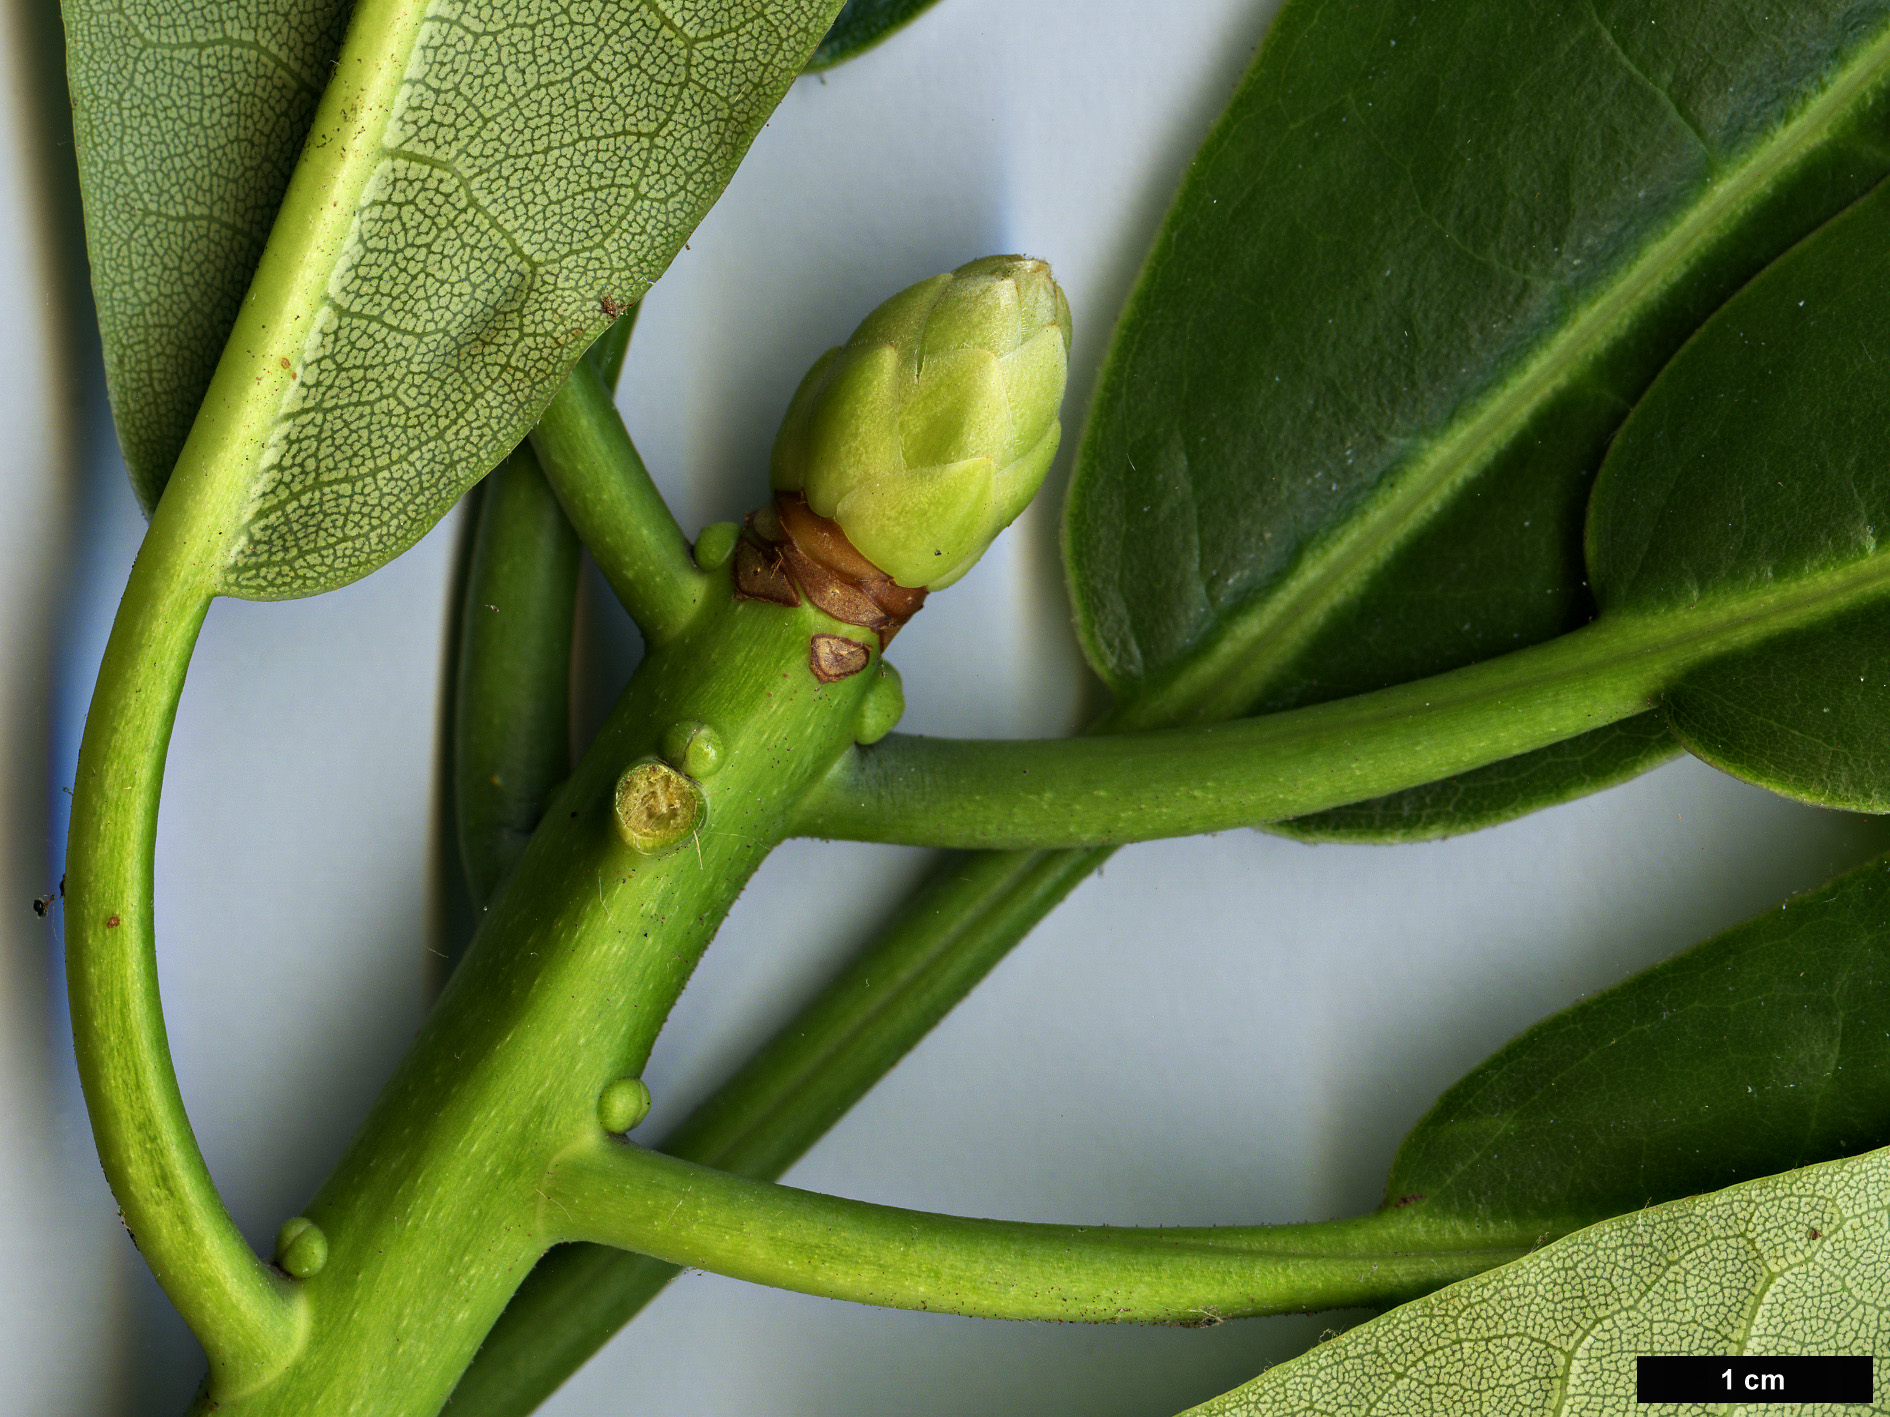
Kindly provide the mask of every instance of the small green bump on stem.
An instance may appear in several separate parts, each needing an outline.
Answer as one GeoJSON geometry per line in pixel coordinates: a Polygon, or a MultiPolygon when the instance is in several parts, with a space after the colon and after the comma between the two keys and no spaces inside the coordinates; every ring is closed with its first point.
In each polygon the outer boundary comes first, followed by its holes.
{"type": "Polygon", "coordinates": [[[662,854],[693,834],[705,812],[702,794],[693,781],[664,762],[651,759],[633,765],[619,779],[613,796],[614,817],[618,835],[629,847],[645,855],[662,854]]]}
{"type": "Polygon", "coordinates": [[[647,1085],[638,1077],[621,1077],[608,1084],[601,1092],[598,1101],[598,1119],[605,1132],[615,1135],[627,1133],[639,1125],[649,1112],[652,1099],[647,1085]]]}
{"type": "Polygon", "coordinates": [[[892,665],[881,659],[879,674],[861,702],[854,738],[860,745],[869,745],[877,742],[891,732],[903,716],[905,705],[901,676],[892,665]]]}
{"type": "Polygon", "coordinates": [[[724,748],[721,737],[713,727],[695,720],[683,720],[672,725],[664,734],[660,744],[662,755],[671,764],[691,777],[700,780],[707,779],[720,769],[724,760],[724,748]]]}
{"type": "Polygon", "coordinates": [[[740,536],[740,525],[734,522],[717,522],[704,527],[695,541],[693,553],[697,566],[705,572],[718,570],[728,565],[734,555],[740,536]]]}
{"type": "Polygon", "coordinates": [[[279,1231],[276,1243],[276,1261],[282,1270],[296,1279],[306,1279],[315,1275],[325,1266],[328,1256],[328,1242],[322,1229],[307,1217],[296,1216],[286,1221],[279,1231]]]}

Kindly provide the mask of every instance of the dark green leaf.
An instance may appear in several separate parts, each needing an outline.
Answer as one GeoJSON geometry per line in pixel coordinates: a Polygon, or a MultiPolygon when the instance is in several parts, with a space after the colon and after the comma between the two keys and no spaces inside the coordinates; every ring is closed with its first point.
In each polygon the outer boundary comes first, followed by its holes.
{"type": "Polygon", "coordinates": [[[1669,726],[1690,751],[1724,771],[1779,793],[1825,805],[1879,813],[1890,811],[1890,620],[1882,605],[1873,605],[1821,627],[1795,633],[1694,671],[1663,700],[1669,726]]]}
{"type": "Polygon", "coordinates": [[[1445,1093],[1404,1142],[1391,1168],[1387,1200],[1433,1222],[1500,1223],[1525,1219],[1557,1232],[1607,1215],[1890,1143],[1890,861],[1880,859],[1572,1007],[1523,1033],[1445,1093]]]}
{"type": "Polygon", "coordinates": [[[1706,621],[1732,603],[1820,601],[1830,615],[1795,626],[1785,636],[1696,667],[1664,699],[1672,728],[1690,748],[1730,772],[1806,800],[1873,812],[1890,809],[1890,613],[1881,603],[1890,578],[1878,553],[1882,529],[1890,529],[1890,463],[1883,457],[1884,429],[1890,426],[1890,348],[1873,350],[1890,343],[1890,189],[1881,187],[1774,264],[1710,321],[1666,370],[1622,429],[1597,484],[1591,524],[1590,564],[1605,616],[1706,621]]]}
{"type": "Polygon", "coordinates": [[[1304,841],[1387,843],[1431,840],[1481,829],[1629,779],[1675,756],[1681,750],[1659,713],[1647,713],[1478,770],[1402,792],[1277,824],[1268,830],[1304,841]]]}
{"type": "Polygon", "coordinates": [[[930,8],[937,0],[848,0],[806,67],[810,71],[831,68],[874,46],[930,8]]]}
{"type": "Polygon", "coordinates": [[[131,483],[146,512],[154,506],[197,411],[272,225],[353,6],[348,0],[127,0],[64,0],[68,64],[91,269],[111,399],[131,483]]]}
{"type": "MultiPolygon", "coordinates": [[[[1579,555],[1584,505],[1607,440],[1671,352],[1748,277],[1890,171],[1881,96],[1890,68],[1890,6],[1871,0],[1779,7],[1725,0],[1543,9],[1467,3],[1331,5],[1289,2],[1184,184],[1118,330],[1083,442],[1066,515],[1067,564],[1085,647],[1119,698],[1122,725],[1215,717],[1313,702],[1441,671],[1562,633],[1593,615],[1579,555]]],[[[1542,801],[1614,779],[1618,760],[1593,781],[1568,775],[1542,801]]],[[[1488,820],[1531,804],[1484,794],[1477,809],[1488,820]]]]}

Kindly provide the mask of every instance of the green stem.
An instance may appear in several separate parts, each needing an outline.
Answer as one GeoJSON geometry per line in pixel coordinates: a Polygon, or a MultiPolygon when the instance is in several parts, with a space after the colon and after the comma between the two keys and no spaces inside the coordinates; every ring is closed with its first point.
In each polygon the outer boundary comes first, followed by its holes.
{"type": "Polygon", "coordinates": [[[547,1176],[540,1216],[545,1228],[753,1282],[855,1302],[994,1318],[1087,1322],[1198,1323],[1227,1318],[1401,1301],[1526,1254],[1539,1236],[1536,1230],[1481,1234],[1431,1233],[1396,1210],[1361,1219],[1300,1226],[1132,1229],[964,1219],[848,1200],[740,1178],[621,1143],[601,1142],[578,1147],[547,1176]]]}
{"type": "MultiPolygon", "coordinates": [[[[963,989],[943,988],[910,994],[908,1008],[882,1011],[861,984],[866,978],[893,978],[907,955],[909,925],[929,919],[938,953],[926,967],[938,978],[960,978],[966,990],[1108,852],[1093,849],[1054,853],[996,853],[953,861],[888,934],[686,1123],[671,1148],[737,1171],[778,1173],[956,1003],[963,989]],[[785,1097],[774,1076],[802,1031],[809,1032],[802,1089],[810,1100],[805,1107],[785,1097]],[[857,1053],[857,1064],[829,1045],[842,1040],[857,1053]],[[952,889],[955,874],[977,881],[975,888],[952,889]],[[779,1122],[770,1119],[770,1108],[786,1099],[779,1122]],[[748,1136],[742,1119],[754,1118],[756,1130],[748,1136]],[[1030,909],[1013,908],[1028,897],[1030,909]]],[[[553,1252],[518,1296],[454,1396],[454,1417],[508,1417],[528,1411],[554,1389],[669,1280],[676,1268],[644,1256],[612,1255],[598,1246],[570,1245],[553,1252]]],[[[1614,716],[1623,716],[1654,691],[1634,684],[1637,655],[1656,660],[1650,682],[1663,683],[1695,655],[1722,652],[1828,611],[1829,585],[1817,584],[1797,594],[1763,595],[1670,619],[1667,631],[1654,621],[1619,621],[1607,631],[1624,637],[1614,647],[1626,653],[1614,716]]],[[[1197,719],[1198,707],[1171,698],[1119,707],[1099,729],[1197,719]]],[[[1499,734],[1513,710],[1485,703],[1499,734]]],[[[1357,714],[1359,703],[1384,702],[1370,695],[1332,712],[1357,714]]],[[[1596,724],[1577,715],[1563,728],[1578,732],[1596,724]]],[[[829,782],[818,797],[830,805],[837,788],[829,782]]],[[[1408,725],[1389,734],[1410,747],[1408,725]]],[[[1424,684],[1465,683],[1451,675],[1424,684]]],[[[1516,673],[1513,662],[1494,671],[1499,676],[1516,673]]],[[[835,780],[861,769],[849,764],[835,780]]],[[[1575,653],[1591,653],[1578,638],[1575,653]]]]}
{"type": "Polygon", "coordinates": [[[595,341],[586,353],[586,357],[596,367],[605,388],[614,391],[618,385],[622,368],[640,310],[640,302],[624,309],[595,341]]]}
{"type": "MultiPolygon", "coordinates": [[[[483,909],[522,852],[551,792],[570,771],[569,687],[579,543],[528,442],[521,445],[485,479],[480,488],[478,519],[460,618],[452,739],[455,825],[461,860],[474,906],[483,909]]],[[[607,389],[615,389],[640,307],[632,305],[585,352],[607,389]]]]}
{"type": "Polygon", "coordinates": [[[520,1417],[534,1411],[680,1272],[680,1267],[603,1245],[579,1242],[555,1246],[541,1259],[512,1298],[443,1408],[444,1417],[520,1417]]]}
{"type": "Polygon", "coordinates": [[[1055,740],[999,742],[922,739],[896,735],[848,755],[803,806],[795,828],[805,835],[935,846],[1022,849],[1117,844],[1264,824],[1378,797],[1529,752],[1657,707],[1662,693],[1698,664],[1830,614],[1832,602],[1859,588],[1836,576],[1831,585],[1734,596],[1678,614],[1606,617],[1552,641],[1437,676],[1305,708],[1213,725],[1055,740]]]}
{"type": "Polygon", "coordinates": [[[210,599],[219,589],[257,487],[251,476],[265,450],[308,334],[299,312],[312,311],[353,226],[359,196],[384,160],[368,129],[391,111],[425,7],[363,4],[310,126],[311,138],[282,201],[268,244],[146,535],[111,634],[81,744],[68,851],[67,958],[76,1052],[101,1161],[131,1232],[157,1278],[208,1351],[213,1389],[240,1396],[294,1358],[309,1316],[297,1293],[255,1256],[221,1204],[188,1124],[168,1052],[157,985],[152,917],[153,847],[165,756],[189,657],[210,599]]]}
{"type": "MultiPolygon", "coordinates": [[[[1001,852],[956,858],[947,863],[889,931],[663,1144],[673,1154],[760,1179],[776,1177],[962,997],[1032,925],[1109,854],[1106,847],[1060,852],[1001,852]],[[868,980],[902,981],[899,991],[866,988],[868,980]]],[[[1535,686],[1562,737],[1636,708],[1692,658],[1771,633],[1823,603],[1814,597],[1765,597],[1687,621],[1687,630],[1662,640],[1658,623],[1621,621],[1599,635],[1593,627],[1550,647],[1426,681],[1405,691],[1421,708],[1427,695],[1440,712],[1417,720],[1427,739],[1414,741],[1411,722],[1380,716],[1400,690],[1229,726],[1191,746],[1238,743],[1236,767],[1245,772],[1258,761],[1255,746],[1227,733],[1278,734],[1287,721],[1286,747],[1323,752],[1341,777],[1362,771],[1343,741],[1320,737],[1346,722],[1378,732],[1376,771],[1409,772],[1404,755],[1430,755],[1429,731],[1449,716],[1437,689],[1468,693],[1454,708],[1496,735],[1531,732],[1528,714],[1502,702],[1501,687],[1519,688],[1540,670],[1550,670],[1535,686]],[[1605,698],[1592,698],[1554,672],[1559,655],[1577,661],[1619,655],[1605,698]]],[[[453,1417],[511,1417],[531,1410],[659,1291],[676,1269],[653,1259],[571,1244],[551,1254],[498,1326],[454,1396],[453,1417]]],[[[863,769],[849,762],[808,801],[831,815],[839,784],[863,769]]],[[[1185,705],[1138,706],[1136,722],[1187,717],[1185,705]]],[[[1471,732],[1442,751],[1503,755],[1471,732]]],[[[1021,745],[1019,752],[1084,753],[1092,749],[1074,744],[1021,745]]],[[[1282,762],[1268,759],[1266,790],[1278,790],[1282,762]]],[[[971,757],[1011,749],[982,744],[952,751],[971,757]]],[[[1190,752],[1177,768],[1195,783],[1198,759],[1190,752]]],[[[1355,780],[1346,791],[1369,797],[1375,789],[1355,780]]],[[[1196,812],[1200,802],[1190,796],[1179,811],[1196,812]]],[[[811,810],[796,820],[803,830],[815,821],[811,810]]]]}
{"type": "MultiPolygon", "coordinates": [[[[808,1149],[966,994],[1061,897],[1110,852],[1098,849],[1086,852],[976,853],[947,857],[870,951],[855,961],[660,1144],[671,1155],[759,1180],[774,1180],[808,1149]]],[[[677,1266],[594,1243],[557,1247],[542,1260],[493,1329],[447,1406],[453,1417],[499,1417],[532,1411],[668,1283],[677,1266]]]]}
{"type": "Polygon", "coordinates": [[[651,644],[671,639],[682,631],[702,605],[710,579],[695,567],[688,543],[646,470],[622,423],[609,387],[594,363],[587,359],[578,362],[530,436],[532,445],[563,508],[612,587],[651,644]]]}
{"type": "Polygon", "coordinates": [[[219,548],[212,532],[223,521],[205,513],[207,478],[179,476],[161,501],[132,572],[106,647],[79,754],[68,846],[66,937],[68,980],[77,1062],[101,1162],[128,1230],[164,1290],[206,1347],[217,1388],[237,1394],[252,1389],[292,1360],[308,1316],[286,1282],[259,1260],[220,1201],[185,1112],[168,1046],[158,986],[152,904],[154,846],[164,763],[187,666],[210,601],[219,548]]]}
{"type": "Polygon", "coordinates": [[[529,446],[523,445],[485,479],[462,616],[454,721],[454,799],[460,854],[475,907],[484,908],[524,849],[550,795],[570,770],[568,706],[572,631],[579,545],[529,446]]]}
{"type": "Polygon", "coordinates": [[[518,1284],[554,1237],[539,1220],[543,1175],[556,1158],[602,1138],[597,1099],[613,1080],[639,1074],[660,1025],[735,894],[784,831],[790,804],[849,744],[871,670],[825,684],[809,668],[809,635],[848,632],[817,610],[735,601],[725,581],[679,639],[652,649],[599,737],[552,804],[451,982],[328,1184],[305,1212],[326,1234],[327,1264],[302,1283],[311,1319],[297,1360],[263,1389],[238,1402],[215,1391],[222,1412],[304,1417],[369,1408],[384,1416],[435,1412],[518,1284]],[[645,856],[625,845],[614,824],[618,777],[659,751],[678,722],[712,725],[724,748],[718,770],[697,785],[705,810],[665,852],[645,856]]]}

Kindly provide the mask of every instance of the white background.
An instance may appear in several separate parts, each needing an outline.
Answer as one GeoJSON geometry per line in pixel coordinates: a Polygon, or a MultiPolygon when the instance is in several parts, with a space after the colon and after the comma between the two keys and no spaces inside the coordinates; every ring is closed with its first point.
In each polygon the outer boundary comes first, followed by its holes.
{"type": "MultiPolygon", "coordinates": [[[[1306,847],[1248,832],[1127,849],[1079,891],[789,1176],[796,1184],[901,1205],[1023,1219],[1140,1224],[1293,1221],[1369,1210],[1398,1140],[1440,1090],[1522,1026],[1890,844],[1879,824],[1786,805],[1685,761],[1614,792],[1464,840],[1398,849],[1306,847]]],[[[786,397],[810,360],[892,290],[990,251],[1020,250],[1053,260],[1078,321],[1065,447],[1072,447],[1106,332],[1181,170],[1260,38],[1268,8],[1248,0],[1203,0],[1159,10],[1128,0],[949,0],[850,67],[796,85],[716,210],[648,301],[624,377],[625,416],[688,531],[761,500],[767,447],[786,397]]],[[[215,606],[183,696],[157,857],[161,972],[178,1073],[211,1166],[236,1217],[259,1246],[309,1197],[417,1024],[437,979],[443,853],[434,798],[446,579],[459,529],[455,517],[406,557],[355,587],[308,603],[215,606]]],[[[0,118],[0,272],[14,317],[0,354],[0,424],[9,432],[0,523],[0,725],[8,764],[0,799],[0,1412],[174,1414],[199,1380],[201,1358],[121,1232],[91,1151],[69,1055],[55,933],[27,905],[57,879],[66,785],[103,632],[142,528],[103,418],[94,351],[63,292],[78,254],[44,176],[71,156],[51,144],[44,102],[57,72],[15,0],[4,37],[8,105],[0,118]]],[[[876,1311],[689,1274],[550,1404],[554,1414],[776,1415],[1000,1412],[1162,1417],[1238,1382],[1353,1316],[1247,1321],[1196,1331],[1005,1324],[876,1311]]],[[[777,853],[731,915],[651,1061],[658,1135],[800,1001],[924,870],[923,852],[796,843],[777,853]]],[[[1091,692],[1062,605],[1054,526],[1067,455],[1038,506],[898,640],[913,730],[979,735],[1062,734],[1078,724],[1091,692]]],[[[588,588],[589,684],[579,717],[593,723],[628,670],[636,639],[592,583],[588,588]]]]}

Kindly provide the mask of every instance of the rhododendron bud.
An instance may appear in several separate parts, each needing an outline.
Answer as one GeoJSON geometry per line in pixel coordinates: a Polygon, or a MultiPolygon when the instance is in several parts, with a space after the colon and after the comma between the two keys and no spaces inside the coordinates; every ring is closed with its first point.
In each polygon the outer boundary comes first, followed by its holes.
{"type": "Polygon", "coordinates": [[[802,493],[812,511],[835,522],[856,549],[900,586],[938,590],[961,577],[1037,492],[1057,450],[1071,330],[1069,306],[1045,262],[1018,256],[990,256],[912,286],[870,313],[846,343],[817,360],[790,403],[773,451],[771,481],[777,491],[802,493]]]}

